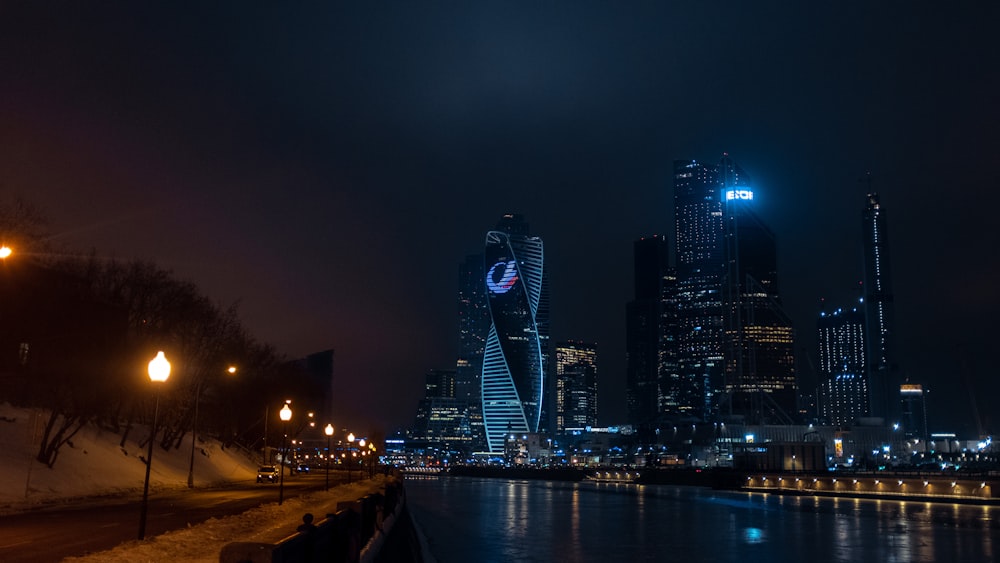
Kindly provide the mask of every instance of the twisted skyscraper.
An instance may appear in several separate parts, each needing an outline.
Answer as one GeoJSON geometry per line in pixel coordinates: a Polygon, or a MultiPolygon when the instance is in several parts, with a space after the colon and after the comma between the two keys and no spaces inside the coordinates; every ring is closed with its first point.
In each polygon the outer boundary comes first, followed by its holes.
{"type": "Polygon", "coordinates": [[[484,255],[485,283],[491,322],[484,354],[482,381],[483,417],[489,451],[503,452],[505,436],[509,433],[538,432],[544,417],[545,379],[548,333],[548,305],[546,297],[543,244],[541,238],[529,236],[527,223],[519,215],[505,215],[494,230],[487,233],[484,255]]]}

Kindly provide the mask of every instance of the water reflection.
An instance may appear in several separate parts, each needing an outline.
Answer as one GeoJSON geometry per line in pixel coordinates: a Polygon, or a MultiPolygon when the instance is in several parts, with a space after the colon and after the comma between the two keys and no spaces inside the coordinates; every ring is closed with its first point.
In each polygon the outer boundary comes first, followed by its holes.
{"type": "Polygon", "coordinates": [[[996,548],[998,508],[977,506],[856,499],[723,492],[684,487],[496,481],[464,478],[406,481],[411,510],[427,536],[431,550],[442,563],[465,561],[663,561],[683,552],[690,561],[875,561],[1000,561],[996,548]]]}
{"type": "Polygon", "coordinates": [[[577,487],[573,487],[571,502],[571,530],[569,548],[571,551],[572,560],[580,560],[581,556],[579,552],[579,547],[581,542],[580,531],[580,492],[577,487]]]}

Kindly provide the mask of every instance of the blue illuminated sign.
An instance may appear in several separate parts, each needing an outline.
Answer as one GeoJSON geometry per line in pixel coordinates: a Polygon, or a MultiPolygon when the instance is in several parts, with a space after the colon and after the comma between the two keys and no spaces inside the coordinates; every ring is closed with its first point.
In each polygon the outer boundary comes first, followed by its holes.
{"type": "Polygon", "coordinates": [[[502,294],[507,292],[514,286],[518,279],[515,259],[507,262],[502,261],[498,262],[491,267],[486,277],[486,282],[489,289],[496,294],[502,294]],[[497,268],[503,266],[502,274],[499,280],[495,280],[497,268]]]}
{"type": "Polygon", "coordinates": [[[749,201],[753,200],[753,191],[748,189],[741,189],[739,190],[729,190],[725,192],[726,199],[727,201],[736,200],[745,200],[749,201]]]}

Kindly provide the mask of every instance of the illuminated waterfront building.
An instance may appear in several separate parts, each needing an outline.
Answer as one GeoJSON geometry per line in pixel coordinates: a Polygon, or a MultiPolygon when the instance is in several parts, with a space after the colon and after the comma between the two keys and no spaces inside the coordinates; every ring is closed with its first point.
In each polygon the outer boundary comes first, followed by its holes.
{"type": "Polygon", "coordinates": [[[595,427],[597,423],[597,344],[569,341],[556,344],[555,351],[556,431],[561,432],[568,428],[595,427]]]}
{"type": "Polygon", "coordinates": [[[527,223],[519,215],[505,215],[494,230],[487,233],[484,255],[485,285],[491,321],[485,347],[482,377],[482,412],[488,448],[492,452],[504,452],[504,438],[507,433],[534,433],[545,429],[546,374],[548,354],[548,305],[544,265],[543,243],[540,237],[530,236],[527,223]]]}

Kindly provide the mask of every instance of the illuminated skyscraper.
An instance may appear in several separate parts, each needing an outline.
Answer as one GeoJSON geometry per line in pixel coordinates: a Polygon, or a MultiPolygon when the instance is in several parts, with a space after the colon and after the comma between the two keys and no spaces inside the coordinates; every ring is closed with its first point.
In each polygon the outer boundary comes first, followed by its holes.
{"type": "Polygon", "coordinates": [[[726,369],[725,396],[720,402],[720,413],[727,416],[736,415],[753,424],[787,424],[795,422],[798,410],[794,350],[794,333],[791,322],[782,310],[777,279],[777,253],[774,235],[753,210],[754,194],[747,176],[726,156],[719,165],[722,178],[725,223],[726,271],[724,278],[724,291],[726,339],[726,369]]]}
{"type": "Polygon", "coordinates": [[[677,260],[677,290],[678,410],[706,420],[719,416],[738,416],[750,423],[789,423],[797,411],[793,328],[781,308],[776,276],[776,249],[773,235],[752,210],[754,196],[747,175],[726,156],[717,166],[690,161],[675,161],[675,201],[677,260]]]}
{"type": "Polygon", "coordinates": [[[862,309],[856,307],[848,310],[821,311],[817,326],[819,350],[819,414],[822,422],[843,426],[854,424],[857,418],[869,416],[869,391],[867,381],[865,342],[865,315],[862,309]]]}
{"type": "Polygon", "coordinates": [[[556,381],[556,430],[561,432],[567,428],[584,428],[597,425],[597,344],[569,341],[557,344],[555,349],[556,381]]]}
{"type": "Polygon", "coordinates": [[[482,410],[488,448],[492,452],[504,452],[504,435],[511,432],[538,432],[542,424],[545,396],[548,332],[548,305],[546,297],[543,244],[539,237],[530,236],[527,223],[519,215],[505,215],[494,230],[487,233],[484,260],[486,292],[491,324],[486,341],[482,377],[482,410]]]}
{"type": "Polygon", "coordinates": [[[894,329],[893,314],[893,297],[890,278],[888,241],[885,210],[881,207],[879,195],[873,192],[867,195],[865,208],[863,212],[863,231],[865,274],[864,283],[865,292],[869,391],[871,396],[871,415],[883,418],[886,423],[899,422],[900,408],[898,393],[901,383],[898,376],[898,367],[895,363],[893,344],[894,329]]]}
{"type": "Polygon", "coordinates": [[[843,372],[834,375],[822,381],[819,387],[819,403],[820,417],[823,423],[836,426],[850,426],[856,424],[858,419],[868,415],[867,400],[868,392],[866,376],[843,372]]]}
{"type": "Polygon", "coordinates": [[[827,377],[840,373],[847,373],[863,376],[867,373],[867,366],[865,332],[865,315],[860,302],[858,306],[847,310],[839,308],[831,311],[822,310],[817,325],[819,349],[819,367],[821,376],[827,377]]]}
{"type": "Polygon", "coordinates": [[[724,345],[725,339],[722,283],[725,272],[723,213],[723,205],[718,167],[693,161],[674,161],[675,230],[678,314],[677,319],[678,374],[678,411],[706,421],[711,418],[715,409],[716,395],[724,390],[724,345]]]}

